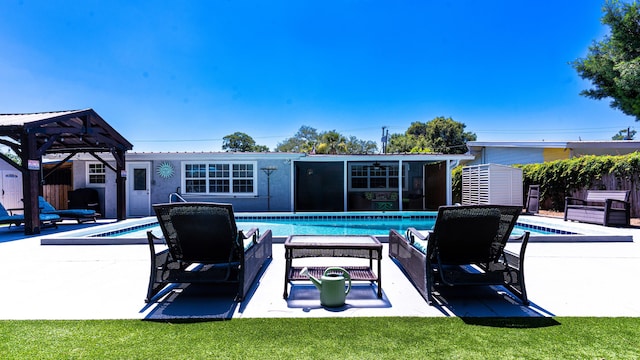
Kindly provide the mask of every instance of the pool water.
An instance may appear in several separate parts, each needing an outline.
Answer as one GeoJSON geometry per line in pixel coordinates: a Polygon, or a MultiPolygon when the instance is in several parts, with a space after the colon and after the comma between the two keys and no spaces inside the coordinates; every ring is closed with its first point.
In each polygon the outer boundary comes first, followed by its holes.
{"type": "MultiPolygon", "coordinates": [[[[436,218],[416,219],[411,218],[381,219],[376,219],[285,219],[237,220],[237,229],[248,230],[257,226],[262,234],[268,229],[272,230],[273,236],[284,237],[294,234],[301,235],[363,235],[388,236],[390,228],[403,233],[411,226],[419,230],[427,230],[432,229],[436,218]]],[[[115,237],[146,237],[146,233],[149,229],[157,236],[163,236],[157,223],[152,225],[127,232],[123,232],[116,235],[108,235],[115,237]]],[[[533,229],[524,224],[519,224],[513,229],[512,236],[518,236],[529,230],[532,234],[544,235],[557,234],[553,229],[533,229]]]]}

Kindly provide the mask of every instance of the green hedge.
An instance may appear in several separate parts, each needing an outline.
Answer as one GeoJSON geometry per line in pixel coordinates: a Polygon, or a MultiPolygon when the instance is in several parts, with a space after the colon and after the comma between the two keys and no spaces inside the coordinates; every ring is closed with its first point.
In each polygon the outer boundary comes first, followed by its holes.
{"type": "MultiPolygon", "coordinates": [[[[542,203],[546,200],[552,210],[563,210],[565,196],[571,196],[574,192],[587,189],[630,190],[635,193],[639,185],[638,178],[640,167],[640,152],[635,152],[630,154],[618,156],[607,155],[603,156],[588,155],[574,158],[534,164],[518,165],[512,166],[522,168],[525,193],[530,184],[539,184],[541,191],[540,197],[542,203]]],[[[457,167],[452,172],[454,202],[459,202],[461,198],[461,175],[462,167],[457,167]]]]}

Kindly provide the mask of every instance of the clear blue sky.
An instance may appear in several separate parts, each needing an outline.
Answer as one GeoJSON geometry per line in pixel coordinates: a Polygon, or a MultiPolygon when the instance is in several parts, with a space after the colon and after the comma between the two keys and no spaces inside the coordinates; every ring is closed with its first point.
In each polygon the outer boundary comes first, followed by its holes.
{"type": "Polygon", "coordinates": [[[245,1],[241,0],[179,1],[66,1],[2,0],[0,16],[0,114],[92,108],[134,145],[134,151],[221,151],[222,137],[237,131],[248,133],[257,143],[271,147],[292,136],[303,125],[379,142],[383,125],[393,133],[403,133],[413,121],[425,122],[442,115],[468,125],[466,130],[476,133],[479,141],[520,140],[544,141],[585,140],[608,140],[621,129],[636,126],[633,118],[609,107],[609,101],[595,101],[578,95],[588,86],[568,63],[586,55],[591,41],[602,38],[608,30],[600,22],[603,0],[475,1],[434,1],[296,0],[245,1]]]}

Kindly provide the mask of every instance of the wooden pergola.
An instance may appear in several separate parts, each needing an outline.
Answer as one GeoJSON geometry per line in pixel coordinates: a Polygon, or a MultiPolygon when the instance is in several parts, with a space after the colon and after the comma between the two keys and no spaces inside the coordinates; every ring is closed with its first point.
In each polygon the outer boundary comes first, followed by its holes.
{"type": "Polygon", "coordinates": [[[22,172],[25,225],[25,234],[40,234],[38,198],[41,186],[42,157],[47,154],[69,154],[60,163],[60,165],[79,153],[89,153],[108,168],[116,172],[117,202],[117,220],[126,219],[125,154],[134,146],[115,130],[92,109],[22,114],[0,114],[0,143],[12,149],[20,158],[22,164],[17,164],[4,154],[0,153],[0,157],[22,172]],[[111,153],[115,160],[116,168],[99,156],[100,153],[111,153]]]}

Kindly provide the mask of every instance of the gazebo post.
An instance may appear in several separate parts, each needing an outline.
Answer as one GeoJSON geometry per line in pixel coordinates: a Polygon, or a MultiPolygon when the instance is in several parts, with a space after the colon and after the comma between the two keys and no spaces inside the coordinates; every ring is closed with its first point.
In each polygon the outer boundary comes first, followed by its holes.
{"type": "Polygon", "coordinates": [[[21,154],[23,181],[23,202],[25,226],[24,231],[26,235],[40,234],[39,207],[38,203],[40,171],[41,165],[41,156],[38,154],[36,141],[34,133],[26,132],[22,134],[22,144],[26,144],[26,146],[23,145],[21,154]]]}
{"type": "Polygon", "coordinates": [[[126,182],[125,155],[125,151],[120,150],[111,151],[116,161],[116,182],[117,194],[116,193],[117,200],[116,208],[117,221],[126,220],[126,182]]]}

